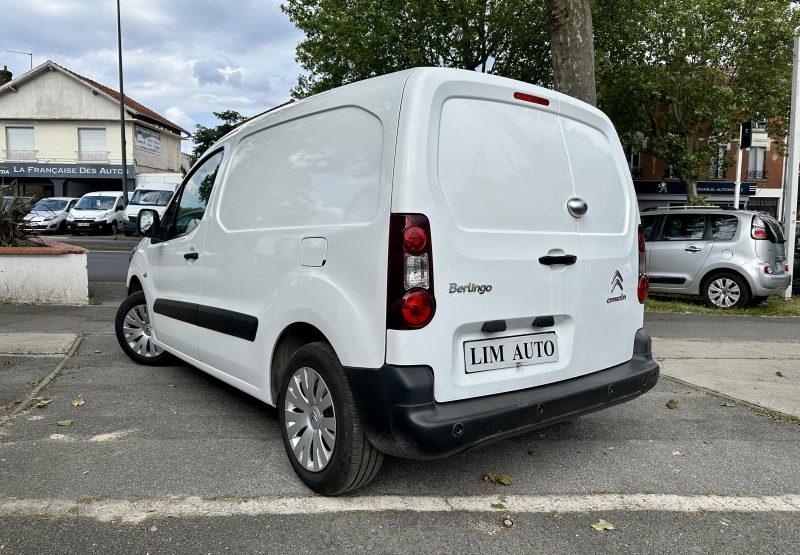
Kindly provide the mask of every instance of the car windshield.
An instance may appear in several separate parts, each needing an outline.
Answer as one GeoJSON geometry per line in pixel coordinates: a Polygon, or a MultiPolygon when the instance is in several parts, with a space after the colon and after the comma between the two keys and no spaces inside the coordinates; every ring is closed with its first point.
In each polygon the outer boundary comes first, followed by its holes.
{"type": "Polygon", "coordinates": [[[60,199],[44,199],[38,202],[37,202],[33,209],[36,211],[49,211],[58,212],[63,210],[67,205],[68,201],[60,199]]]}
{"type": "Polygon", "coordinates": [[[140,189],[135,191],[130,201],[130,204],[153,206],[166,206],[171,198],[173,194],[171,191],[159,190],[146,190],[140,189]]]}
{"type": "Polygon", "coordinates": [[[78,210],[109,210],[113,208],[117,197],[107,196],[85,196],[76,204],[75,209],[78,210]]]}

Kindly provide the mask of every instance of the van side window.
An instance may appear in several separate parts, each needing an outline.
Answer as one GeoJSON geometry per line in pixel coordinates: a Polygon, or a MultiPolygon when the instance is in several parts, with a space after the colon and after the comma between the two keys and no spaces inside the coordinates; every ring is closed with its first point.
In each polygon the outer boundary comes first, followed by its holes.
{"type": "Polygon", "coordinates": [[[164,225],[168,227],[167,237],[173,237],[185,234],[193,230],[203,218],[217,175],[218,170],[223,158],[223,151],[219,151],[199,165],[185,183],[179,194],[181,196],[170,207],[164,218],[164,225]]]}
{"type": "Polygon", "coordinates": [[[734,239],[738,223],[738,219],[736,216],[724,215],[711,215],[711,226],[714,239],[720,241],[729,241],[734,239]]]}
{"type": "Polygon", "coordinates": [[[704,235],[705,225],[705,215],[699,214],[669,214],[665,218],[661,240],[702,240],[704,235]]]}

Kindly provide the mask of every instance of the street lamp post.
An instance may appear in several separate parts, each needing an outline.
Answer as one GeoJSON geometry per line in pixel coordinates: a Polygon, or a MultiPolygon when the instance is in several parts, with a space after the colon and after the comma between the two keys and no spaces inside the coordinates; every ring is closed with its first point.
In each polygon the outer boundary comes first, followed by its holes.
{"type": "Polygon", "coordinates": [[[120,114],[121,151],[122,179],[123,202],[126,207],[128,203],[127,161],[126,158],[126,143],[125,120],[125,99],[123,85],[122,49],[121,30],[121,23],[120,0],[117,1],[118,52],[119,74],[120,114]]]}

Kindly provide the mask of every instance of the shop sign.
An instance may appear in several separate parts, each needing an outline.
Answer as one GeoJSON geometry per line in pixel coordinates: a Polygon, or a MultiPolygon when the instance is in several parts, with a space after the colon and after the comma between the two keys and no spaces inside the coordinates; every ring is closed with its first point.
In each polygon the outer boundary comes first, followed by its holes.
{"type": "Polygon", "coordinates": [[[160,132],[135,124],[134,127],[134,147],[138,149],[158,154],[160,153],[160,132]]]}
{"type": "MultiPolygon", "coordinates": [[[[74,164],[26,163],[0,163],[0,178],[37,177],[59,179],[97,179],[120,178],[122,174],[122,165],[74,164]]],[[[129,179],[134,178],[134,169],[132,165],[127,165],[127,175],[129,179]]]]}

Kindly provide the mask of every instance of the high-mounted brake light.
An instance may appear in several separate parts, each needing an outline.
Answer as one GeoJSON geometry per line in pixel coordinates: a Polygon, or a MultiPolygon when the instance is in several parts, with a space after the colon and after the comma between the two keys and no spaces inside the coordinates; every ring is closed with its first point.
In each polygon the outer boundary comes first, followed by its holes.
{"type": "Polygon", "coordinates": [[[430,322],[435,312],[435,300],[433,292],[433,275],[430,224],[427,218],[420,214],[392,214],[390,221],[388,273],[387,280],[387,328],[404,330],[422,328],[430,322]]]}
{"type": "Polygon", "coordinates": [[[640,303],[644,303],[648,296],[649,292],[649,279],[647,275],[646,258],[646,239],[641,224],[638,227],[638,241],[639,263],[639,275],[637,287],[637,296],[640,303]]]}
{"type": "Polygon", "coordinates": [[[550,102],[548,99],[521,92],[515,92],[514,97],[515,99],[533,103],[545,106],[549,106],[550,102]]]}

